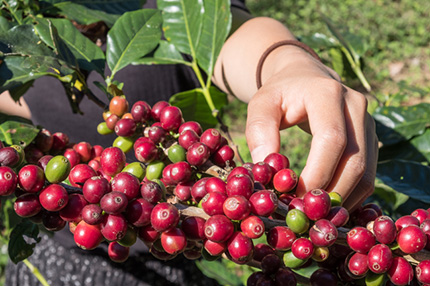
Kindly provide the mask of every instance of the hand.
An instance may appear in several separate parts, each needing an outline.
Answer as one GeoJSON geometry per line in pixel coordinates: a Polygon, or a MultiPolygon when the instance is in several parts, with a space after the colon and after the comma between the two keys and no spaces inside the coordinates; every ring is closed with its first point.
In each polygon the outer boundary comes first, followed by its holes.
{"type": "Polygon", "coordinates": [[[275,63],[280,63],[284,59],[289,59],[288,64],[282,67],[277,64],[264,63],[268,66],[265,73],[263,68],[263,85],[251,99],[248,106],[248,115],[246,133],[248,143],[254,162],[262,161],[270,152],[279,152],[280,142],[279,131],[296,125],[308,132],[313,136],[307,163],[300,176],[297,188],[297,195],[302,196],[306,192],[315,188],[322,188],[330,192],[338,192],[344,199],[344,206],[351,211],[363,203],[366,198],[373,193],[378,151],[378,144],[373,118],[366,112],[367,102],[363,95],[341,84],[336,73],[297,48],[279,48],[267,59],[275,63]],[[270,70],[271,66],[276,66],[276,70],[270,70]]]}

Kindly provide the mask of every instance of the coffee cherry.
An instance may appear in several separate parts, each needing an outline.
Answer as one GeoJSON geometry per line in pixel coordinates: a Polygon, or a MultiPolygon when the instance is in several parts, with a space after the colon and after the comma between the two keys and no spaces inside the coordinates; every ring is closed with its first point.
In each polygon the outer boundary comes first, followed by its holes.
{"type": "Polygon", "coordinates": [[[245,175],[249,176],[252,182],[254,182],[254,176],[252,172],[252,168],[250,169],[246,168],[244,163],[244,165],[243,166],[239,166],[234,168],[233,169],[229,174],[227,177],[227,181],[230,180],[231,177],[238,175],[245,175]]]}
{"type": "Polygon", "coordinates": [[[57,212],[45,211],[47,212],[43,212],[42,223],[46,230],[51,231],[59,231],[63,229],[65,227],[66,223],[59,215],[59,213],[57,212]]]}
{"type": "Polygon", "coordinates": [[[107,193],[111,191],[111,187],[108,181],[104,178],[100,176],[94,176],[85,181],[85,182],[82,189],[85,199],[90,203],[95,204],[99,203],[101,198],[107,193]]]}
{"type": "Polygon", "coordinates": [[[185,149],[186,150],[192,145],[200,141],[200,137],[199,136],[195,131],[191,130],[185,130],[179,133],[178,141],[179,145],[185,149]]]}
{"type": "Polygon", "coordinates": [[[276,250],[285,251],[290,249],[293,243],[296,238],[296,236],[292,230],[285,226],[277,226],[269,230],[267,237],[267,241],[270,246],[276,250]]]}
{"type": "Polygon", "coordinates": [[[276,273],[280,267],[281,265],[281,261],[279,257],[275,254],[268,254],[262,259],[261,264],[261,268],[263,272],[267,275],[271,275],[276,273]]]}
{"type": "Polygon", "coordinates": [[[150,224],[151,220],[151,213],[154,207],[151,203],[142,198],[137,198],[129,203],[126,209],[125,213],[125,217],[126,217],[128,222],[134,226],[139,227],[141,227],[150,224]]]}
{"type": "Polygon", "coordinates": [[[121,149],[117,147],[109,147],[105,149],[104,149],[101,155],[100,160],[101,165],[104,172],[109,176],[113,176],[117,174],[125,167],[126,159],[124,152],[121,149]]]}
{"type": "Polygon", "coordinates": [[[286,223],[289,228],[295,233],[300,234],[306,232],[309,228],[310,223],[309,220],[305,214],[301,211],[297,209],[292,209],[288,211],[286,218],[286,223]]]}
{"type": "MultiPolygon", "coordinates": [[[[146,179],[150,181],[151,181],[162,178],[162,174],[163,174],[165,167],[167,170],[167,167],[163,162],[158,160],[153,160],[155,161],[151,161],[147,166],[146,173],[146,179]]],[[[165,183],[167,186],[167,182],[165,181],[162,182],[165,183]]]]}
{"type": "Polygon", "coordinates": [[[180,201],[185,202],[190,201],[192,197],[191,196],[191,189],[195,182],[191,181],[187,182],[182,182],[177,184],[174,190],[174,194],[180,201]]]}
{"type": "Polygon", "coordinates": [[[217,257],[223,254],[227,249],[227,242],[215,242],[211,240],[207,239],[205,239],[203,243],[204,250],[210,255],[214,257],[217,257]]]}
{"type": "Polygon", "coordinates": [[[149,182],[142,182],[140,186],[140,192],[141,196],[151,204],[155,204],[161,200],[163,196],[163,190],[161,186],[155,182],[151,181],[147,181],[149,182]]]}
{"type": "Polygon", "coordinates": [[[186,149],[180,145],[176,144],[175,144],[168,149],[168,157],[171,162],[176,163],[186,160],[186,149]]]}
{"type": "Polygon", "coordinates": [[[174,131],[178,130],[178,129],[182,123],[182,113],[180,109],[178,107],[174,106],[167,106],[161,110],[159,116],[160,121],[161,125],[162,128],[168,131],[174,131]]]}
{"type": "Polygon", "coordinates": [[[214,215],[207,220],[205,224],[204,231],[206,238],[216,242],[224,242],[228,240],[234,231],[234,226],[230,219],[223,215],[214,215]]]}
{"type": "Polygon", "coordinates": [[[123,193],[127,198],[130,201],[138,196],[140,192],[140,183],[138,179],[133,175],[131,173],[125,172],[120,172],[112,179],[111,183],[111,187],[112,191],[115,191],[123,193]]]}
{"type": "Polygon", "coordinates": [[[297,268],[304,266],[307,262],[307,260],[303,260],[296,257],[294,255],[290,249],[283,254],[283,260],[284,264],[286,267],[294,269],[297,268]]]}
{"type": "Polygon", "coordinates": [[[120,117],[128,111],[129,106],[128,102],[125,97],[126,96],[114,96],[110,101],[109,106],[109,110],[111,113],[116,115],[120,117]]]}
{"type": "Polygon", "coordinates": [[[326,247],[333,245],[336,240],[338,236],[338,232],[336,227],[329,221],[325,219],[321,219],[316,221],[314,225],[310,228],[309,232],[309,236],[312,242],[315,246],[326,247]]]}
{"type": "Polygon", "coordinates": [[[147,244],[151,244],[155,242],[160,237],[161,233],[157,231],[153,228],[151,224],[138,228],[138,236],[143,242],[147,244]]]}
{"type": "Polygon", "coordinates": [[[383,244],[377,244],[370,249],[368,254],[367,257],[367,264],[370,270],[373,272],[378,274],[385,273],[391,266],[393,258],[393,255],[391,250],[387,245],[383,244]]]}
{"type": "Polygon", "coordinates": [[[253,250],[253,244],[252,240],[240,232],[234,232],[231,236],[227,243],[227,249],[233,261],[238,264],[244,264],[248,262],[252,258],[253,250]]]}
{"type": "Polygon", "coordinates": [[[326,219],[330,221],[337,227],[341,227],[345,225],[349,220],[349,212],[344,207],[338,206],[332,206],[327,216],[326,215],[326,219]]]}
{"type": "Polygon", "coordinates": [[[254,239],[258,238],[262,236],[265,230],[265,226],[262,220],[257,216],[248,216],[247,218],[243,219],[240,225],[240,227],[243,233],[247,236],[252,239],[254,239]]]}
{"type": "Polygon", "coordinates": [[[245,198],[249,199],[253,193],[254,189],[254,183],[251,178],[247,175],[241,174],[235,174],[237,175],[229,176],[226,183],[226,192],[228,196],[240,195],[245,197],[245,198]]]}
{"type": "Polygon", "coordinates": [[[32,194],[28,193],[30,194],[24,194],[20,196],[15,200],[14,205],[14,209],[16,214],[21,217],[30,217],[34,216],[39,213],[42,209],[42,207],[36,194],[32,194]]]}
{"type": "Polygon", "coordinates": [[[319,269],[312,273],[310,277],[310,281],[312,286],[322,286],[333,285],[337,285],[338,281],[338,280],[337,276],[330,271],[326,269],[319,269]]]}
{"type": "Polygon", "coordinates": [[[231,196],[226,199],[223,204],[223,211],[226,216],[232,220],[242,220],[248,217],[251,211],[251,207],[249,201],[243,196],[231,196]]]}
{"type": "Polygon", "coordinates": [[[99,205],[95,204],[88,204],[82,208],[82,219],[87,223],[91,225],[95,225],[99,224],[103,221],[104,217],[102,208],[99,205]]]}
{"type": "Polygon", "coordinates": [[[233,166],[231,165],[235,163],[233,160],[235,155],[234,151],[230,146],[226,145],[224,145],[216,150],[212,155],[212,160],[216,165],[221,167],[223,168],[227,166],[233,166]]]}
{"type": "Polygon", "coordinates": [[[350,230],[347,234],[347,242],[351,249],[352,249],[357,252],[362,253],[366,253],[375,245],[376,241],[375,236],[370,231],[363,227],[354,227],[354,228],[350,230]]]}
{"type": "Polygon", "coordinates": [[[272,173],[272,169],[269,164],[268,164],[264,162],[257,162],[252,168],[252,172],[254,176],[254,180],[259,182],[263,185],[266,185],[271,181],[274,174],[272,173]]]}
{"type": "Polygon", "coordinates": [[[398,232],[404,227],[411,225],[414,225],[419,226],[420,224],[419,219],[411,215],[405,215],[396,220],[395,223],[396,227],[398,232]]]}
{"type": "Polygon", "coordinates": [[[395,257],[394,256],[393,261],[391,266],[387,272],[389,278],[392,283],[396,285],[408,285],[413,279],[414,273],[412,267],[406,259],[402,257],[395,257]]]}
{"type": "Polygon", "coordinates": [[[424,220],[428,218],[429,216],[429,212],[427,210],[420,208],[421,209],[416,209],[410,214],[418,219],[420,224],[422,224],[424,220]]]}
{"type": "Polygon", "coordinates": [[[298,178],[296,174],[293,170],[289,169],[283,169],[274,174],[273,183],[274,187],[277,191],[282,193],[289,192],[294,189],[294,188],[297,184],[298,180],[298,178]]]}
{"type": "Polygon", "coordinates": [[[179,221],[179,212],[177,208],[169,203],[164,202],[156,205],[153,209],[151,213],[151,223],[155,230],[162,232],[170,229],[176,227],[179,221]]]}
{"type": "Polygon", "coordinates": [[[147,102],[143,101],[138,101],[133,104],[133,105],[130,112],[135,122],[139,122],[142,123],[147,122],[150,118],[151,120],[151,108],[149,104],[147,102]]]}
{"type": "Polygon", "coordinates": [[[289,208],[290,209],[288,210],[297,209],[304,213],[304,202],[302,198],[295,197],[297,198],[293,198],[288,206],[289,208]]]}
{"type": "Polygon", "coordinates": [[[373,232],[377,241],[384,244],[390,244],[395,241],[397,233],[397,231],[396,226],[394,222],[390,217],[386,216],[380,216],[374,221],[373,228],[373,232]]]}
{"type": "Polygon", "coordinates": [[[270,216],[276,209],[278,205],[278,201],[276,196],[274,192],[267,190],[262,190],[254,193],[253,193],[249,199],[249,201],[251,205],[251,212],[256,215],[261,216],[270,216]]]}
{"type": "Polygon", "coordinates": [[[184,161],[179,161],[181,162],[174,163],[172,164],[170,172],[170,179],[172,179],[175,185],[176,184],[182,182],[186,182],[190,180],[193,173],[193,171],[190,164],[184,161]]]}
{"type": "Polygon", "coordinates": [[[68,148],[64,151],[63,155],[69,160],[71,168],[72,168],[81,162],[81,157],[77,151],[72,148],[68,148]]]}
{"type": "Polygon", "coordinates": [[[168,102],[164,101],[158,101],[158,102],[154,104],[151,110],[151,117],[156,121],[160,121],[160,114],[163,109],[168,106],[170,106],[170,104],[168,102]]]}
{"type": "Polygon", "coordinates": [[[73,148],[80,156],[81,160],[81,162],[88,162],[91,158],[92,150],[92,146],[87,142],[82,141],[74,145],[73,148]]]}
{"type": "Polygon", "coordinates": [[[199,217],[192,217],[192,216],[184,219],[181,224],[181,228],[182,230],[185,234],[188,240],[202,240],[205,238],[204,229],[204,225],[206,221],[203,218],[199,217]]]}
{"type": "Polygon", "coordinates": [[[76,227],[74,234],[74,240],[77,245],[81,248],[86,250],[90,250],[94,249],[100,244],[103,239],[103,237],[100,230],[100,225],[92,225],[88,224],[84,221],[80,221],[76,227]]]}
{"type": "Polygon", "coordinates": [[[314,245],[309,239],[301,237],[303,238],[299,238],[294,241],[291,247],[291,250],[295,257],[300,258],[298,259],[306,260],[313,256],[314,249],[314,245]]]}
{"type": "Polygon", "coordinates": [[[6,166],[2,166],[1,168],[0,166],[0,196],[7,196],[12,194],[16,189],[18,182],[18,177],[15,173],[11,168],[6,166]]]}
{"type": "Polygon", "coordinates": [[[0,149],[0,166],[4,166],[15,167],[19,164],[20,158],[18,153],[17,150],[11,147],[5,147],[0,149]]]}
{"type": "Polygon", "coordinates": [[[205,189],[207,193],[218,192],[225,194],[227,194],[226,189],[226,183],[221,179],[217,177],[211,177],[207,179],[205,185],[205,189]]]}
{"type": "Polygon", "coordinates": [[[69,144],[69,138],[67,135],[67,134],[61,132],[57,132],[53,134],[52,135],[53,139],[53,143],[51,149],[51,150],[55,151],[64,150],[67,145],[69,144]]]}
{"type": "Polygon", "coordinates": [[[108,214],[108,215],[104,217],[104,219],[102,223],[101,232],[104,238],[105,238],[109,241],[117,241],[121,239],[125,236],[127,229],[127,222],[125,218],[122,214],[108,214]]]}
{"type": "Polygon", "coordinates": [[[226,199],[227,199],[227,195],[223,193],[217,192],[213,192],[205,195],[201,201],[201,204],[202,208],[205,212],[207,214],[211,216],[216,215],[222,215],[224,214],[223,209],[223,205],[226,199]]]}
{"type": "Polygon", "coordinates": [[[115,262],[120,263],[124,262],[128,259],[129,255],[130,248],[122,245],[115,241],[114,242],[110,242],[108,248],[108,254],[110,259],[115,262]]]}
{"type": "Polygon", "coordinates": [[[193,199],[198,204],[207,193],[205,186],[206,183],[209,178],[210,177],[204,177],[200,179],[193,185],[193,186],[191,190],[191,195],[193,199]]]}
{"type": "Polygon", "coordinates": [[[68,202],[69,197],[67,192],[65,188],[60,185],[56,184],[51,184],[42,190],[39,195],[39,200],[44,209],[48,210],[53,212],[58,211],[64,207],[65,207],[68,202]]]}
{"type": "Polygon", "coordinates": [[[199,166],[203,165],[209,158],[210,157],[210,153],[209,149],[205,144],[200,142],[197,142],[193,144],[188,148],[186,157],[188,162],[192,165],[199,166]]]}
{"type": "Polygon", "coordinates": [[[278,286],[293,286],[297,285],[297,280],[294,274],[290,269],[286,268],[281,268],[276,272],[275,277],[275,285],[278,286]]]}
{"type": "Polygon", "coordinates": [[[83,195],[77,193],[71,194],[70,193],[67,205],[59,211],[59,214],[62,219],[68,222],[78,222],[83,219],[82,218],[82,211],[83,209],[88,203],[85,199],[83,195]]]}
{"type": "Polygon", "coordinates": [[[116,191],[111,191],[103,196],[100,201],[100,205],[101,207],[106,213],[111,214],[118,214],[124,211],[127,206],[128,202],[129,201],[127,197],[124,193],[116,191]]]}
{"type": "Polygon", "coordinates": [[[267,163],[270,167],[271,166],[273,174],[275,174],[280,170],[289,168],[290,162],[289,164],[289,160],[286,156],[279,153],[272,153],[268,155],[267,155],[263,162],[267,163]]]}
{"type": "Polygon", "coordinates": [[[348,268],[351,273],[355,276],[354,278],[362,277],[367,273],[369,269],[367,263],[367,254],[355,253],[348,259],[348,268]]]}
{"type": "Polygon", "coordinates": [[[303,198],[304,208],[304,212],[308,217],[310,219],[315,221],[326,217],[330,211],[331,205],[331,201],[328,193],[321,189],[315,189],[306,193],[303,198]]]}
{"type": "Polygon", "coordinates": [[[221,143],[222,136],[218,130],[214,128],[209,128],[202,133],[200,137],[200,142],[205,144],[209,149],[210,153],[214,153],[219,147],[221,143]]]}
{"type": "Polygon", "coordinates": [[[51,183],[55,184],[61,182],[67,178],[71,169],[71,165],[69,161],[65,156],[59,155],[58,155],[49,160],[49,161],[46,166],[45,171],[45,176],[47,180],[51,183]]]}
{"type": "Polygon", "coordinates": [[[378,216],[377,212],[373,209],[371,208],[366,208],[359,211],[358,210],[358,214],[354,214],[353,218],[352,219],[355,225],[358,226],[366,227],[368,223],[374,221],[378,216]]]}
{"type": "Polygon", "coordinates": [[[91,151],[91,159],[99,158],[104,149],[101,145],[93,145],[91,151]]]}
{"type": "Polygon", "coordinates": [[[181,229],[177,228],[172,228],[163,232],[161,235],[161,243],[163,248],[167,253],[175,255],[183,251],[187,245],[187,241],[186,237],[184,233],[181,229]]]}
{"type": "Polygon", "coordinates": [[[424,260],[420,262],[419,262],[415,269],[416,271],[416,276],[419,282],[429,284],[430,282],[430,260],[424,260]]]}
{"type": "Polygon", "coordinates": [[[91,167],[86,164],[78,164],[72,168],[69,174],[68,179],[72,186],[77,187],[83,187],[84,183],[89,179],[92,177],[96,176],[97,174],[91,167]]]}
{"type": "Polygon", "coordinates": [[[123,118],[119,120],[118,120],[115,125],[114,130],[117,136],[127,137],[131,136],[135,133],[136,129],[136,124],[134,120],[132,119],[127,118],[123,118]]]}
{"type": "Polygon", "coordinates": [[[410,226],[403,227],[398,233],[397,237],[397,241],[399,246],[402,251],[409,254],[418,252],[422,250],[426,246],[427,242],[427,236],[418,226],[414,225],[408,225],[410,226]]]}

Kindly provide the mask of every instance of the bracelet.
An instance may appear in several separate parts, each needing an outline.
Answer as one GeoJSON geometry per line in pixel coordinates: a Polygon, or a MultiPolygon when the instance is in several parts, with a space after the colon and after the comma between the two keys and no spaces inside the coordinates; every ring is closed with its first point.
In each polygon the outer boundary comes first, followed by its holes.
{"type": "Polygon", "coordinates": [[[280,41],[273,44],[265,50],[258,62],[257,66],[256,75],[257,89],[260,89],[262,85],[262,81],[261,77],[262,69],[264,62],[269,54],[277,48],[281,46],[290,45],[296,46],[301,48],[306,51],[310,54],[316,59],[321,62],[320,58],[314,50],[305,44],[297,40],[282,40],[284,41],[280,41]]]}

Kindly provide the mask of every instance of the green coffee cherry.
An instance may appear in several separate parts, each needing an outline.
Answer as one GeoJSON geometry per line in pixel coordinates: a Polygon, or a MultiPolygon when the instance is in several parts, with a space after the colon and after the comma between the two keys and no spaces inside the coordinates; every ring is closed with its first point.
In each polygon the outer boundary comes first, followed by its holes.
{"type": "Polygon", "coordinates": [[[113,147],[117,147],[121,149],[124,153],[126,153],[133,149],[134,140],[132,138],[128,137],[124,137],[118,136],[114,141],[112,145],[113,147]]]}
{"type": "Polygon", "coordinates": [[[128,172],[132,174],[139,179],[140,183],[143,180],[146,174],[146,167],[143,163],[139,162],[134,162],[129,164],[121,171],[124,172],[128,172]]]}
{"type": "Polygon", "coordinates": [[[178,144],[171,146],[168,150],[168,157],[170,161],[174,163],[187,160],[186,159],[186,151],[183,147],[178,144]]]}
{"type": "Polygon", "coordinates": [[[331,206],[341,206],[343,202],[343,199],[339,193],[335,192],[330,192],[328,193],[331,201],[331,206]]]}
{"type": "Polygon", "coordinates": [[[54,157],[50,160],[46,166],[45,172],[45,176],[47,180],[51,183],[58,183],[64,181],[68,176],[71,169],[71,165],[69,161],[65,156],[59,155],[54,157]]]}
{"type": "Polygon", "coordinates": [[[137,233],[136,229],[129,226],[128,225],[127,230],[125,236],[120,240],[117,242],[121,245],[126,247],[130,247],[136,243],[137,239],[137,233]]]}
{"type": "Polygon", "coordinates": [[[146,173],[146,177],[147,179],[152,181],[156,179],[160,179],[162,176],[162,172],[165,166],[165,164],[161,161],[156,160],[151,162],[147,165],[146,173]]]}
{"type": "Polygon", "coordinates": [[[297,209],[292,209],[288,211],[286,218],[286,223],[289,228],[295,233],[300,234],[306,232],[309,228],[310,223],[308,217],[301,211],[297,209]]]}
{"type": "Polygon", "coordinates": [[[297,268],[303,265],[308,260],[303,260],[296,257],[294,255],[290,249],[289,251],[285,252],[283,256],[283,260],[286,267],[293,268],[297,268]]]}
{"type": "Polygon", "coordinates": [[[110,134],[114,132],[114,130],[109,129],[107,126],[106,122],[102,122],[98,124],[97,128],[97,132],[102,135],[106,135],[110,134]]]}

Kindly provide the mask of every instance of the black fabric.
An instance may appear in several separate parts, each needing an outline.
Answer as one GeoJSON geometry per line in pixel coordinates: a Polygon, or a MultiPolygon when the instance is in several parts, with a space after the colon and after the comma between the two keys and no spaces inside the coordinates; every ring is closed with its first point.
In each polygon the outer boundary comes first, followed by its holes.
{"type": "MultiPolygon", "coordinates": [[[[156,259],[149,253],[145,245],[140,241],[131,248],[130,257],[125,263],[119,264],[109,260],[105,244],[92,251],[84,251],[77,247],[69,230],[63,230],[50,237],[44,235],[42,241],[36,246],[34,254],[28,259],[37,267],[52,286],[106,286],[179,285],[217,285],[216,281],[205,277],[198,269],[193,261],[187,260],[181,255],[171,261],[163,262],[156,259]]],[[[107,147],[113,142],[115,136],[101,136],[96,131],[96,127],[103,120],[102,115],[103,110],[85,97],[80,104],[83,115],[73,113],[61,84],[55,79],[51,77],[44,77],[35,81],[34,85],[24,97],[32,112],[32,120],[34,124],[42,126],[52,132],[60,131],[66,133],[72,142],[86,141],[94,145],[98,144],[107,147]]],[[[115,80],[124,83],[124,93],[131,104],[139,100],[145,100],[151,105],[161,100],[168,100],[173,94],[198,87],[198,82],[192,70],[184,65],[158,65],[154,66],[129,66],[115,74],[115,80]]],[[[22,262],[15,265],[10,262],[7,267],[5,286],[35,286],[41,285],[22,262]]],[[[88,85],[98,98],[108,103],[106,96],[92,83],[96,81],[103,83],[102,77],[95,73],[91,73],[88,78],[88,85]]],[[[231,5],[248,11],[245,6],[243,1],[233,0],[231,5]]],[[[155,8],[155,1],[147,1],[144,8],[155,8]]]]}

